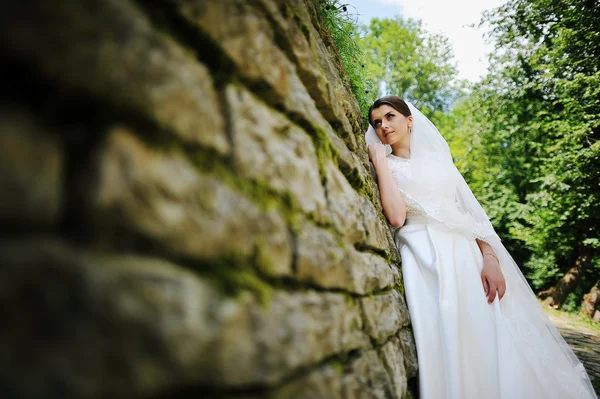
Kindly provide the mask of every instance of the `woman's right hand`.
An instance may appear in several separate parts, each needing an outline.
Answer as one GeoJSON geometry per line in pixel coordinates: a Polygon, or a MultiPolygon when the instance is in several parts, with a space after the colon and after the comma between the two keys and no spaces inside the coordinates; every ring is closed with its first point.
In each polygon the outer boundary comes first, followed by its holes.
{"type": "Polygon", "coordinates": [[[378,167],[377,163],[386,158],[386,149],[384,145],[379,143],[373,143],[368,145],[368,149],[369,159],[373,164],[376,169],[378,167]]]}

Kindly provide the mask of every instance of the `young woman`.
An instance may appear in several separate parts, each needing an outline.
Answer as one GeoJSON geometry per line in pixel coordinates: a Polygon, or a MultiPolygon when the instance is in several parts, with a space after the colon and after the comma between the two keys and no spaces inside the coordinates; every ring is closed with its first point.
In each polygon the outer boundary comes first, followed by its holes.
{"type": "Polygon", "coordinates": [[[586,371],[547,317],[516,264],[497,236],[487,216],[454,165],[447,144],[434,125],[412,105],[395,96],[386,96],[375,101],[369,112],[370,127],[365,136],[370,159],[375,168],[384,212],[390,224],[396,228],[394,236],[401,257],[405,291],[416,341],[419,367],[419,389],[421,399],[597,399],[586,371]]]}

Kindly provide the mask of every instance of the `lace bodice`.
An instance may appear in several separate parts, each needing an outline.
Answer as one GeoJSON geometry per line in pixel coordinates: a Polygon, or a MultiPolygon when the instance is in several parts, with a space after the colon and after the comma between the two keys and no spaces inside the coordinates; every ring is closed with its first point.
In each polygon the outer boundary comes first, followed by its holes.
{"type": "MultiPolygon", "coordinates": [[[[457,189],[462,178],[456,168],[448,169],[443,169],[443,172],[433,172],[437,169],[432,165],[430,174],[422,171],[414,171],[411,167],[411,160],[390,154],[387,158],[392,175],[404,199],[407,209],[407,217],[426,215],[443,223],[454,229],[462,231],[470,236],[483,239],[495,234],[492,225],[488,222],[479,224],[472,216],[465,212],[464,207],[457,193],[457,189]],[[419,184],[414,184],[415,175],[419,172],[419,184]]],[[[426,168],[429,166],[420,164],[418,168],[426,168]]]]}
{"type": "Polygon", "coordinates": [[[409,215],[422,215],[427,213],[418,199],[423,197],[425,193],[428,199],[435,198],[434,204],[439,207],[443,206],[446,208],[451,207],[453,213],[462,213],[462,211],[456,197],[456,184],[453,184],[449,179],[441,177],[437,180],[434,175],[428,182],[428,194],[423,192],[422,187],[419,187],[419,192],[415,192],[415,187],[411,187],[407,176],[411,173],[410,168],[410,160],[390,154],[388,157],[388,164],[397,185],[403,195],[407,208],[407,212],[409,215]]]}

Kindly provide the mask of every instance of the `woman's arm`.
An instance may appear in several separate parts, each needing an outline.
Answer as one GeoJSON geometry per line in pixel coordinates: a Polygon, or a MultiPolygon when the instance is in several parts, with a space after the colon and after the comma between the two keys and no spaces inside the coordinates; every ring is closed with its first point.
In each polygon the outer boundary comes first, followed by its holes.
{"type": "Polygon", "coordinates": [[[400,227],[404,224],[406,217],[406,205],[398,189],[387,162],[385,147],[381,144],[371,144],[369,147],[369,158],[373,164],[376,172],[380,194],[381,201],[384,213],[390,224],[395,227],[400,227]]]}
{"type": "Polygon", "coordinates": [[[502,299],[506,291],[506,283],[499,265],[499,261],[492,247],[487,242],[477,239],[476,240],[483,257],[483,266],[481,276],[482,281],[485,293],[488,298],[488,303],[492,303],[496,296],[496,291],[498,294],[498,298],[502,299]]]}

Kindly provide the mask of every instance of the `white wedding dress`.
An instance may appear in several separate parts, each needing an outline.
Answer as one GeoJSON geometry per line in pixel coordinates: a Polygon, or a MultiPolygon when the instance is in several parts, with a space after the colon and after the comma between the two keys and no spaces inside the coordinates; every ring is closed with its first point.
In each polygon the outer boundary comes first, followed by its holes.
{"type": "MultiPolygon", "coordinates": [[[[473,234],[437,220],[430,215],[436,212],[422,207],[411,191],[410,176],[411,161],[390,154],[387,159],[394,178],[407,203],[407,218],[404,226],[396,230],[394,236],[401,257],[405,291],[416,341],[419,370],[420,399],[596,399],[585,371],[549,321],[523,278],[509,267],[502,267],[507,283],[507,291],[503,299],[488,305],[481,280],[482,256],[473,234]]],[[[431,195],[428,201],[443,209],[443,215],[456,215],[457,221],[466,215],[456,195],[457,176],[432,174],[424,185],[419,185],[419,191],[431,184],[431,195]]],[[[498,241],[494,246],[502,266],[513,260],[498,241]]]]}

